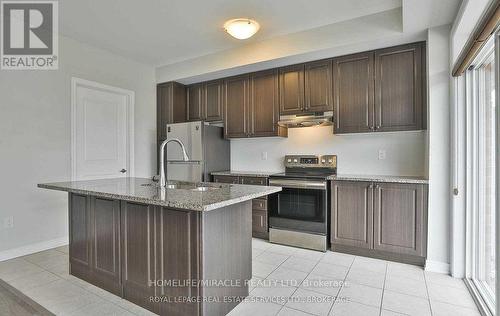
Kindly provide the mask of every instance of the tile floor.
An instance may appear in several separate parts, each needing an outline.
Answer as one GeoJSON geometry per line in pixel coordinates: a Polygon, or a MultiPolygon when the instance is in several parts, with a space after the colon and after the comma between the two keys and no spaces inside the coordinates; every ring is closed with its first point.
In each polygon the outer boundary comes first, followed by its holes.
{"type": "MultiPolygon", "coordinates": [[[[331,252],[324,253],[271,244],[263,240],[253,239],[253,275],[250,296],[230,313],[231,316],[302,315],[367,315],[480,315],[463,282],[445,275],[425,272],[420,267],[331,252]]],[[[4,280],[43,306],[57,315],[154,315],[150,312],[68,274],[68,253],[66,246],[7,261],[0,262],[0,278],[4,280]]]]}

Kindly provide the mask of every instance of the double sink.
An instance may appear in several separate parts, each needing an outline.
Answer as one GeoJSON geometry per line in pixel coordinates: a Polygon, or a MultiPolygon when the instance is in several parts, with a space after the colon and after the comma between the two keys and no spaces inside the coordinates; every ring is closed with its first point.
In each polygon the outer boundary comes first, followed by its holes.
{"type": "MultiPolygon", "coordinates": [[[[200,183],[178,182],[170,182],[166,184],[165,188],[168,189],[172,189],[189,190],[194,191],[203,192],[220,189],[223,186],[219,185],[215,185],[207,186],[206,184],[200,183]]],[[[150,183],[141,184],[143,185],[141,186],[155,187],[159,188],[160,186],[158,183],[154,182],[150,183]]]]}

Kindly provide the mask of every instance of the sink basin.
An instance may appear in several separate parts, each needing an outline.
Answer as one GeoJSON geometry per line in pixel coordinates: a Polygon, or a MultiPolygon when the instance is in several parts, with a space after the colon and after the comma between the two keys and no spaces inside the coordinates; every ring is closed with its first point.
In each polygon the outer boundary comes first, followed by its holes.
{"type": "MultiPolygon", "coordinates": [[[[208,186],[192,184],[180,183],[169,183],[164,187],[167,189],[180,189],[196,191],[200,192],[204,192],[212,190],[220,189],[222,187],[220,186],[208,186]]],[[[157,183],[145,183],[140,186],[155,187],[159,188],[161,186],[157,183]]]]}

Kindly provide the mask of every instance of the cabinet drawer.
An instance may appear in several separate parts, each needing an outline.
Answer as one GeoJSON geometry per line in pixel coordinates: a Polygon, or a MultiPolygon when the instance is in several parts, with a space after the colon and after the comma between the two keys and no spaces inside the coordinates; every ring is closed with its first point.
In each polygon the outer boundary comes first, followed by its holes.
{"type": "Polygon", "coordinates": [[[223,183],[238,184],[239,182],[239,178],[240,177],[236,176],[217,175],[213,176],[213,181],[219,183],[223,183]]]}
{"type": "Polygon", "coordinates": [[[266,186],[267,184],[267,178],[261,177],[240,177],[240,182],[241,184],[254,185],[261,185],[266,186]]]}
{"type": "Polygon", "coordinates": [[[267,211],[267,199],[262,199],[258,198],[260,199],[253,199],[252,202],[252,209],[254,210],[258,210],[267,211]]]}

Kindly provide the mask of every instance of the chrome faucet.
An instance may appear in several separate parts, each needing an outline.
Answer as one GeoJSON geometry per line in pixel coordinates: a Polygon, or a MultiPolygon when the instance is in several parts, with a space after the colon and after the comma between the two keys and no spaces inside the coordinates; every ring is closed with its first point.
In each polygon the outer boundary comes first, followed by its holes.
{"type": "Polygon", "coordinates": [[[175,138],[171,138],[163,141],[160,146],[160,158],[159,156],[160,162],[160,178],[159,182],[161,187],[165,187],[167,183],[167,173],[165,167],[164,154],[165,148],[168,143],[173,141],[174,142],[178,143],[181,147],[184,161],[189,161],[189,157],[187,154],[184,144],[179,139],[175,138]]]}

